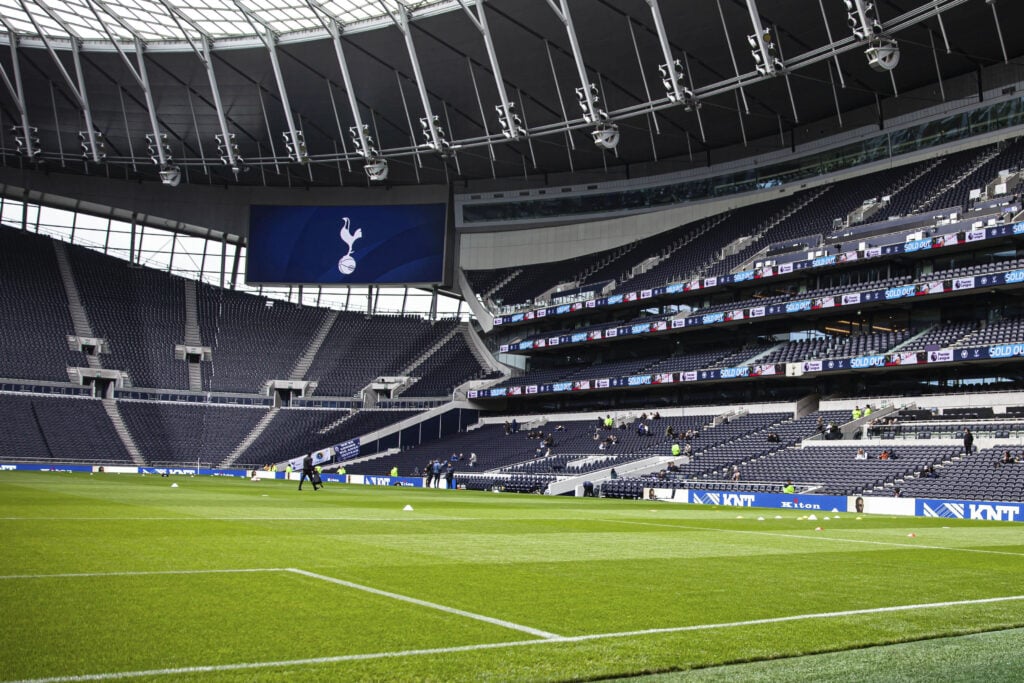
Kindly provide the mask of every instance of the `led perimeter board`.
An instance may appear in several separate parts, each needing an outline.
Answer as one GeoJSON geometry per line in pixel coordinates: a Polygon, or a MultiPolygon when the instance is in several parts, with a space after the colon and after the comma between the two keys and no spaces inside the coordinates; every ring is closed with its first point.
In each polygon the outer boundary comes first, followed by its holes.
{"type": "Polygon", "coordinates": [[[252,285],[301,284],[320,285],[410,285],[442,283],[444,277],[446,219],[446,203],[363,206],[313,206],[251,205],[245,282],[252,285]]]}

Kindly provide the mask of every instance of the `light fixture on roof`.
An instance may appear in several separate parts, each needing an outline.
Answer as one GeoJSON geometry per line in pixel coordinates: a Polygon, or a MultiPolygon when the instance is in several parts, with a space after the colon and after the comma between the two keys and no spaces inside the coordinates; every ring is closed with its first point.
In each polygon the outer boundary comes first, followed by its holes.
{"type": "Polygon", "coordinates": [[[868,44],[865,52],[870,68],[879,72],[893,71],[898,65],[900,58],[900,51],[896,40],[884,34],[882,25],[874,14],[875,10],[874,4],[865,0],[843,0],[847,13],[848,23],[855,38],[859,40],[866,40],[868,44]]]}
{"type": "Polygon", "coordinates": [[[514,102],[508,102],[506,116],[506,108],[502,105],[496,105],[495,109],[497,111],[502,134],[506,138],[512,140],[516,140],[521,136],[525,135],[525,131],[521,118],[513,112],[514,102]]]}
{"type": "Polygon", "coordinates": [[[663,85],[667,92],[668,99],[672,102],[682,103],[687,112],[700,105],[696,101],[692,90],[685,86],[685,72],[679,59],[675,59],[671,63],[667,62],[659,65],[659,69],[663,85]]]}
{"type": "Polygon", "coordinates": [[[103,133],[97,130],[90,136],[89,131],[78,131],[83,159],[95,159],[102,161],[106,159],[106,148],[103,139],[103,133]],[[95,151],[93,146],[95,144],[95,151]]]}
{"type": "Polygon", "coordinates": [[[762,75],[769,76],[773,75],[784,66],[778,54],[778,48],[770,28],[762,28],[759,32],[747,36],[757,72],[762,75]]]}
{"type": "Polygon", "coordinates": [[[896,40],[888,37],[882,36],[872,40],[869,46],[865,51],[869,66],[874,70],[880,72],[893,71],[897,66],[900,59],[900,51],[896,40]]]}
{"type": "Polygon", "coordinates": [[[33,126],[24,127],[20,126],[13,126],[11,129],[16,141],[18,154],[32,160],[36,159],[41,152],[40,141],[38,135],[38,128],[33,126]]]}
{"type": "Polygon", "coordinates": [[[288,154],[290,159],[301,164],[306,164],[309,160],[308,152],[302,131],[297,130],[295,131],[284,131],[283,136],[288,154]]]}
{"type": "Polygon", "coordinates": [[[369,134],[369,128],[365,123],[360,126],[352,126],[349,130],[357,153],[365,159],[364,170],[370,181],[380,182],[386,180],[389,172],[388,161],[380,155],[379,151],[374,145],[373,139],[369,134]]]}
{"type": "Polygon", "coordinates": [[[592,132],[594,144],[600,148],[610,150],[617,148],[620,138],[620,133],[618,127],[615,123],[606,122],[598,124],[592,132]]]}
{"type": "Polygon", "coordinates": [[[596,86],[592,83],[588,83],[586,88],[582,87],[575,89],[583,115],[583,121],[596,124],[591,134],[595,144],[599,148],[610,150],[615,149],[619,142],[620,136],[618,125],[611,121],[607,113],[597,106],[598,100],[598,94],[596,86]]]}
{"type": "Polygon", "coordinates": [[[426,140],[424,146],[437,152],[443,156],[449,154],[452,148],[451,143],[447,140],[445,131],[440,125],[438,115],[433,114],[428,117],[423,117],[419,119],[421,126],[422,132],[426,140]]]}
{"type": "Polygon", "coordinates": [[[371,181],[380,182],[386,180],[388,176],[389,168],[387,160],[381,157],[373,157],[367,159],[364,166],[364,170],[368,177],[371,181]]]}
{"type": "Polygon", "coordinates": [[[224,165],[229,166],[236,177],[247,168],[244,161],[239,152],[239,147],[234,133],[229,133],[226,140],[224,134],[216,134],[217,147],[220,160],[224,165]]]}
{"type": "Polygon", "coordinates": [[[165,185],[172,187],[176,187],[180,184],[181,178],[180,168],[175,165],[167,165],[158,172],[162,183],[165,185]]]}

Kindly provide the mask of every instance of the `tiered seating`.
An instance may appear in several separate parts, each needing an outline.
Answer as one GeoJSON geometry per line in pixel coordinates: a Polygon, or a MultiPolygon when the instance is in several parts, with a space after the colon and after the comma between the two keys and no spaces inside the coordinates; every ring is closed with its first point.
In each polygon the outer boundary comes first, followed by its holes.
{"type": "Polygon", "coordinates": [[[0,394],[0,413],[4,418],[4,427],[0,432],[0,458],[23,461],[122,463],[130,462],[131,458],[118,436],[99,399],[87,398],[47,397],[32,395],[0,394]]]}
{"type": "Polygon", "coordinates": [[[971,321],[962,321],[964,322],[949,323],[935,326],[922,335],[908,342],[901,347],[900,351],[908,351],[917,350],[922,351],[955,346],[964,338],[976,330],[976,323],[971,321]]]}
{"type": "Polygon", "coordinates": [[[909,338],[911,332],[904,330],[890,332],[881,332],[853,335],[845,337],[832,336],[788,342],[764,356],[759,362],[766,363],[794,362],[806,360],[853,357],[886,353],[909,338]]]}
{"type": "Polygon", "coordinates": [[[901,444],[890,448],[896,459],[881,460],[876,457],[883,448],[875,447],[869,450],[869,460],[855,460],[858,446],[813,446],[785,449],[764,458],[741,465],[741,477],[748,481],[782,482],[789,480],[800,483],[815,483],[824,485],[821,493],[839,495],[854,495],[873,488],[892,484],[930,465],[934,466],[954,456],[958,451],[957,446],[906,446],[901,444]]]}
{"type": "Polygon", "coordinates": [[[446,460],[453,454],[463,453],[465,465],[459,466],[459,470],[468,469],[468,458],[474,451],[478,457],[475,469],[480,472],[536,457],[536,440],[528,440],[526,431],[505,435],[503,425],[485,425],[475,430],[453,434],[439,443],[434,442],[408,449],[398,453],[351,465],[347,468],[350,473],[385,475],[396,465],[403,476],[422,472],[424,465],[435,458],[446,460]]]}
{"type": "Polygon", "coordinates": [[[1018,139],[1005,146],[998,154],[964,177],[940,195],[930,205],[936,207],[956,206],[966,207],[970,190],[975,189],[982,189],[990,182],[996,179],[1000,171],[1007,170],[1019,169],[1024,161],[1024,140],[1018,139]]]}
{"type": "Polygon", "coordinates": [[[958,346],[981,346],[995,344],[1020,342],[1024,335],[1024,317],[1010,316],[998,320],[963,338],[958,342],[958,346]]]}
{"type": "Polygon", "coordinates": [[[456,386],[472,379],[480,378],[487,375],[488,371],[481,367],[469,348],[465,338],[461,333],[457,333],[441,347],[434,352],[425,362],[413,370],[413,375],[421,377],[413,386],[401,395],[407,397],[440,396],[450,396],[456,386]]]}
{"type": "Polygon", "coordinates": [[[378,376],[397,375],[452,330],[459,322],[453,318],[432,323],[419,317],[385,316],[369,316],[359,313],[342,312],[336,320],[305,377],[318,383],[316,394],[320,396],[352,396],[378,376]]]}
{"type": "Polygon", "coordinates": [[[520,304],[532,301],[541,294],[561,283],[569,281],[592,265],[613,257],[622,247],[618,247],[599,252],[565,260],[521,266],[523,272],[495,291],[492,295],[492,299],[499,304],[511,305],[520,304]]]}
{"type": "Polygon", "coordinates": [[[110,354],[101,357],[105,367],[127,371],[133,385],[139,387],[189,389],[186,362],[175,359],[175,345],[183,343],[185,326],[184,280],[150,268],[131,268],[122,260],[79,247],[68,247],[68,253],[80,295],[94,333],[108,341],[110,354]]]}
{"type": "Polygon", "coordinates": [[[150,464],[182,463],[194,465],[197,461],[205,464],[216,464],[226,458],[267,412],[266,408],[239,407],[181,403],[165,403],[130,401],[120,401],[119,408],[123,419],[140,450],[150,464]]]}
{"type": "MultiPolygon", "coordinates": [[[[1024,463],[997,465],[1004,448],[992,448],[978,451],[971,456],[948,462],[934,468],[934,476],[921,476],[905,480],[899,484],[905,496],[920,498],[942,498],[1003,501],[1024,501],[1024,463]]],[[[1014,450],[1015,456],[1020,453],[1014,450]]]]}
{"type": "Polygon", "coordinates": [[[514,267],[489,270],[476,270],[464,271],[467,279],[474,293],[480,296],[484,295],[498,283],[517,268],[514,267]]]}
{"type": "Polygon", "coordinates": [[[316,334],[328,313],[325,309],[305,307],[200,284],[198,292],[199,323],[203,343],[213,348],[213,363],[204,363],[203,387],[208,390],[258,393],[267,380],[288,378],[290,371],[316,334]]]}
{"type": "Polygon", "coordinates": [[[686,280],[693,277],[714,260],[724,247],[741,237],[757,232],[757,228],[771,220],[765,218],[777,215],[793,202],[793,197],[782,197],[758,204],[737,209],[728,217],[699,239],[687,246],[674,252],[671,257],[660,263],[650,270],[630,280],[623,286],[629,290],[638,290],[660,286],[669,282],[686,280]]]}
{"type": "Polygon", "coordinates": [[[981,156],[990,152],[992,147],[986,146],[961,151],[946,156],[937,166],[914,181],[893,196],[884,211],[890,216],[911,214],[926,208],[940,209],[944,207],[928,199],[955,182],[957,178],[962,177],[967,171],[981,156]]]}
{"type": "Polygon", "coordinates": [[[85,354],[69,350],[67,339],[74,331],[51,240],[0,225],[0,344],[4,350],[0,354],[0,377],[16,379],[31,379],[68,382],[67,367],[86,366],[85,354]]]}
{"type": "Polygon", "coordinates": [[[407,410],[365,410],[350,416],[347,411],[283,408],[270,422],[258,439],[239,456],[239,463],[260,465],[285,460],[309,452],[319,450],[380,429],[415,415],[419,411],[407,410]]]}

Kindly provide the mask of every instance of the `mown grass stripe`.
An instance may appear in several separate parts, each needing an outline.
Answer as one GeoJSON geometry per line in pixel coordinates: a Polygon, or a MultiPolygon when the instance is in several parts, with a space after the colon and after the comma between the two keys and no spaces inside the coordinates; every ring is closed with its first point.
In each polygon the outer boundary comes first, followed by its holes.
{"type": "MultiPolygon", "coordinates": [[[[703,624],[574,636],[557,636],[541,639],[437,648],[345,655],[287,660],[227,664],[50,677],[9,681],[4,683],[72,683],[160,676],[176,676],[193,674],[340,663],[354,661],[455,653],[550,644],[560,644],[629,637],[743,627],[818,619],[826,619],[896,612],[987,604],[1024,600],[1024,595],[1015,595],[967,600],[892,606],[820,613],[815,613],[711,624],[703,624]]],[[[299,573],[306,574],[300,570],[293,570],[299,573]]]]}
{"type": "Polygon", "coordinates": [[[405,602],[488,623],[549,639],[556,639],[561,637],[556,634],[492,617],[486,616],[447,606],[347,581],[295,568],[289,568],[287,571],[304,576],[405,602]]]}

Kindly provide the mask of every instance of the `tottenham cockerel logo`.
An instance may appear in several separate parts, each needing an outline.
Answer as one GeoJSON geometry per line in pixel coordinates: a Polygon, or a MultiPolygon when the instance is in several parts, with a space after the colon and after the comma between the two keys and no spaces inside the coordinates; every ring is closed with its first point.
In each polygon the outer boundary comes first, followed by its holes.
{"type": "Polygon", "coordinates": [[[349,275],[353,273],[357,266],[357,262],[353,256],[354,252],[354,243],[363,236],[361,229],[357,229],[354,233],[350,232],[350,219],[347,217],[343,217],[344,224],[340,232],[340,238],[348,247],[348,251],[346,255],[341,258],[338,263],[338,269],[344,275],[349,275]]]}

